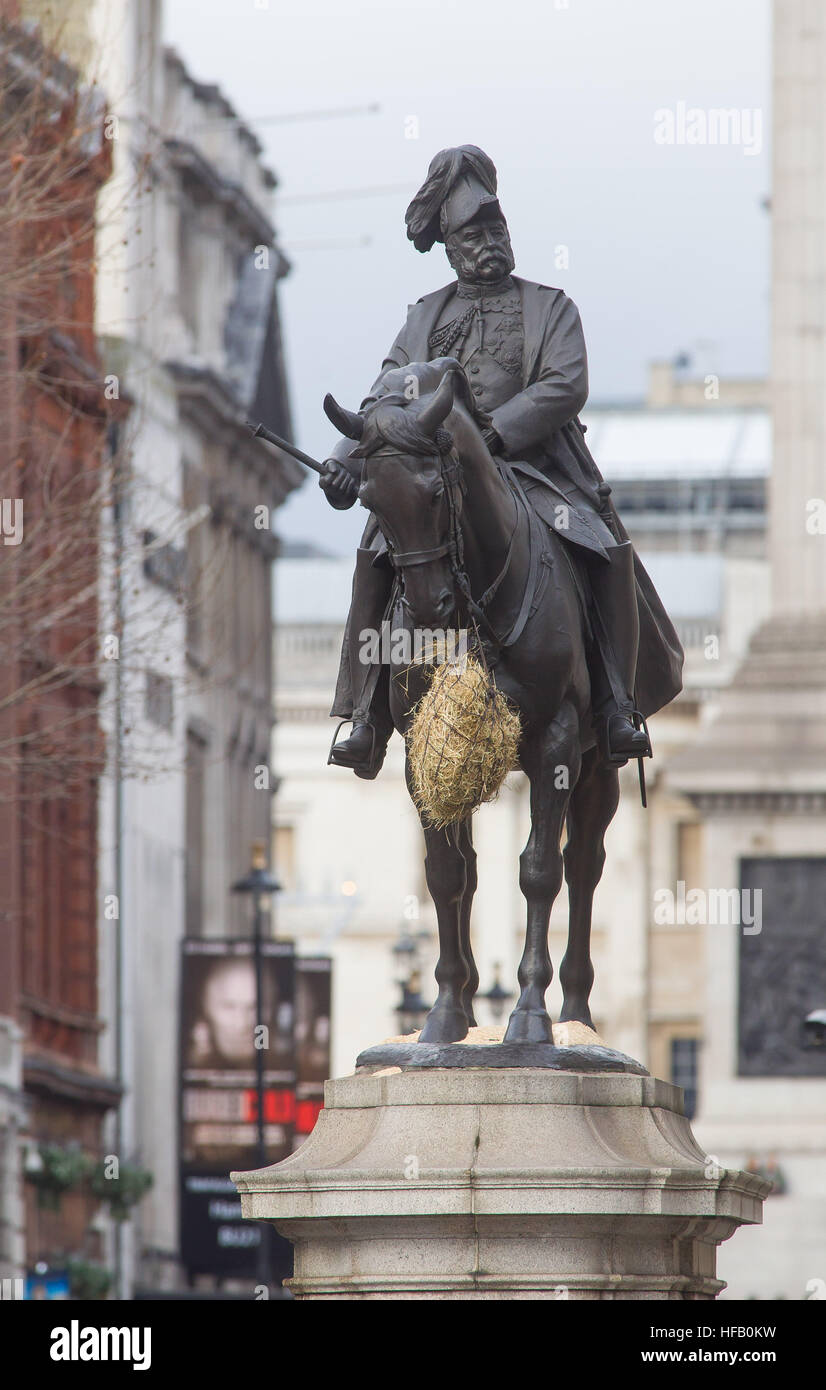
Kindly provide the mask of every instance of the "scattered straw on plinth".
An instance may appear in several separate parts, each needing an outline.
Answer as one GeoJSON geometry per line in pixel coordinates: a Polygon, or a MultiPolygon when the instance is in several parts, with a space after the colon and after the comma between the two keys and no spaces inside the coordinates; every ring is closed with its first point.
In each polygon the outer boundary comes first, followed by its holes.
{"type": "Polygon", "coordinates": [[[475,656],[459,661],[448,661],[435,668],[429,688],[415,708],[407,738],[414,798],[428,824],[439,829],[464,819],[482,804],[496,797],[508,772],[517,767],[520,719],[475,656]]]}

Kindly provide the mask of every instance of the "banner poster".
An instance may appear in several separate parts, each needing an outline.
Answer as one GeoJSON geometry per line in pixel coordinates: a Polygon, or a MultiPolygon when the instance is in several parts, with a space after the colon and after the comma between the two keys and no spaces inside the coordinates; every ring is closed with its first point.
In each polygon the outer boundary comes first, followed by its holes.
{"type": "Polygon", "coordinates": [[[231,1171],[260,1167],[257,1148],[257,1106],[256,1057],[259,1046],[264,1054],[264,1133],[268,1165],[279,1161],[293,1152],[296,1110],[295,1001],[295,959],[293,942],[262,941],[262,1018],[256,1018],[254,948],[251,940],[185,939],[182,944],[180,1034],[180,1140],[182,1261],[190,1272],[245,1275],[254,1271],[256,1251],[262,1237],[260,1224],[242,1220],[240,1200],[228,1176],[231,1171]]]}
{"type": "Polygon", "coordinates": [[[297,1148],[313,1130],[324,1100],[324,1083],[331,1074],[331,1020],[332,960],[327,957],[297,957],[295,965],[296,1115],[293,1147],[297,1148]]]}

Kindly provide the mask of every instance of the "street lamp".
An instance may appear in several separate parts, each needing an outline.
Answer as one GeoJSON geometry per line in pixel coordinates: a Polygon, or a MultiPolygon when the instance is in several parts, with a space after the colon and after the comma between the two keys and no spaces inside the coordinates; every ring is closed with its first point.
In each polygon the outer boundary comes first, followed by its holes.
{"type": "Polygon", "coordinates": [[[423,998],[421,992],[421,976],[418,970],[414,970],[407,981],[399,981],[402,992],[402,998],[396,1008],[400,1034],[404,1036],[420,1029],[431,1006],[423,998]]]}
{"type": "MultiPolygon", "coordinates": [[[[281,886],[267,868],[267,854],[264,842],[257,841],[252,845],[251,868],[247,874],[232,885],[232,892],[251,895],[253,903],[253,955],[254,959],[256,1024],[261,1025],[263,1012],[263,914],[262,899],[279,891],[281,886]]],[[[267,1157],[265,1139],[265,1085],[264,1048],[255,1046],[257,1112],[257,1154],[259,1167],[266,1167],[267,1157]]],[[[258,1252],[258,1282],[269,1286],[270,1265],[269,1254],[269,1226],[263,1225],[258,1252]]]]}
{"type": "Polygon", "coordinates": [[[494,980],[490,989],[479,996],[487,1001],[490,1012],[494,1022],[498,1024],[504,1016],[505,1008],[514,995],[504,989],[501,983],[501,963],[495,963],[493,967],[494,980]]]}
{"type": "Polygon", "coordinates": [[[400,925],[398,937],[391,949],[401,978],[397,978],[395,982],[401,990],[401,1000],[395,1007],[400,1035],[405,1035],[420,1029],[430,1007],[421,995],[421,968],[419,955],[422,942],[427,939],[427,932],[412,933],[405,920],[400,925]]]}
{"type": "Polygon", "coordinates": [[[418,944],[416,938],[410,934],[404,923],[400,929],[399,935],[392,947],[392,954],[396,957],[398,968],[407,971],[408,975],[413,967],[413,963],[418,954],[418,944]]]}

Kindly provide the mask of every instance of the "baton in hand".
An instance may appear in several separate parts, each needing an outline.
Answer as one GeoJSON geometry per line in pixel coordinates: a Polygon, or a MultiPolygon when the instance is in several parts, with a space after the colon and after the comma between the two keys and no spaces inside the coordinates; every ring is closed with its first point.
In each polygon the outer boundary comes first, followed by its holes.
{"type": "Polygon", "coordinates": [[[275,434],[260,423],[256,424],[248,419],[247,424],[255,437],[261,437],[267,442],[279,448],[307,466],[321,476],[325,476],[333,470],[330,465],[318,462],[291,443],[275,434]]]}

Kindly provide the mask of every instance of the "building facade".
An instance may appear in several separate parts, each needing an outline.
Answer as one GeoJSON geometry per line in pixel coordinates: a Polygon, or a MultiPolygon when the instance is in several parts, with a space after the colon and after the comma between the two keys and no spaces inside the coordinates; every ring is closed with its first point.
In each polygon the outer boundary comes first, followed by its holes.
{"type": "Polygon", "coordinates": [[[805,1019],[826,1007],[826,836],[826,666],[826,509],[822,469],[826,441],[824,329],[824,238],[826,234],[826,159],[820,134],[826,114],[826,14],[802,0],[775,0],[773,33],[772,354],[771,395],[775,445],[767,524],[772,591],[766,612],[719,703],[715,719],[669,770],[669,784],[693,806],[698,820],[699,881],[761,911],[756,923],[723,927],[709,919],[701,926],[705,960],[705,1043],[700,1071],[698,1138],[722,1167],[750,1165],[775,1177],[775,1190],[766,1202],[763,1227],[743,1231],[721,1251],[720,1270],[732,1287],[758,1298],[822,1298],[826,1248],[826,1048],[814,1046],[805,1019]]]}
{"type": "MultiPolygon", "coordinates": [[[[250,935],[250,922],[230,887],[249,867],[252,841],[269,839],[272,631],[270,570],[275,552],[272,515],[301,475],[298,464],[252,436],[245,422],[252,415],[284,436],[291,430],[276,288],[289,267],[277,244],[271,209],[276,179],[263,163],[261,145],[215,86],[196,82],[162,42],[159,0],[73,0],[61,9],[27,0],[22,8],[108,97],[103,144],[108,165],[97,177],[93,251],[98,270],[96,299],[83,288],[84,347],[92,353],[111,473],[111,490],[99,507],[99,550],[88,544],[91,593],[87,616],[95,635],[92,688],[99,688],[97,766],[86,788],[84,857],[74,854],[63,923],[49,927],[76,975],[56,974],[49,993],[62,1000],[61,1018],[34,1018],[54,1038],[82,1039],[83,1066],[99,1074],[95,1129],[74,1125],[83,1150],[151,1175],[152,1185],[126,1222],[111,1222],[99,1203],[77,1216],[72,1249],[92,1240],[96,1258],[114,1272],[114,1292],[122,1297],[184,1286],[178,1223],[178,1084],[179,968],[182,937],[250,935]]],[[[20,1022],[11,1015],[3,1064],[13,1095],[21,1074],[20,1022]]],[[[60,880],[49,893],[38,878],[49,867],[39,860],[24,864],[38,911],[53,913],[60,880]]]]}
{"type": "Polygon", "coordinates": [[[163,48],[146,6],[127,6],[128,52],[116,51],[131,82],[119,91],[125,139],[101,227],[104,278],[97,320],[108,365],[135,403],[119,443],[125,482],[113,549],[114,610],[121,605],[120,714],[109,730],[112,757],[104,793],[102,873],[120,905],[119,947],[109,958],[112,1017],[106,1046],[118,1050],[127,1095],[114,1143],[153,1174],[154,1184],[133,1222],[130,1247],[119,1254],[123,1283],[145,1290],[179,1286],[177,1109],[178,1103],[179,956],[182,936],[250,935],[244,903],[231,897],[231,885],[247,870],[253,841],[268,839],[270,818],[271,642],[270,571],[275,552],[272,515],[301,476],[298,465],[252,437],[245,421],[252,415],[283,435],[291,433],[276,286],[289,267],[278,247],[269,209],[275,180],[261,160],[261,146],[216,87],[195,82],[175,54],[163,48]],[[116,208],[123,208],[126,234],[110,257],[104,241],[116,208]],[[134,167],[146,170],[136,185],[134,167]]]}
{"type": "Polygon", "coordinates": [[[3,647],[0,785],[0,1277],[20,1280],[40,1262],[65,1264],[67,1251],[81,1261],[99,1261],[103,1252],[97,1200],[81,1183],[64,1186],[59,1163],[79,1164],[102,1157],[106,1119],[120,1102],[120,1086],[99,1052],[104,1006],[98,989],[98,787],[104,760],[98,673],[98,612],[99,518],[106,487],[108,424],[123,408],[106,402],[94,331],[94,242],[96,198],[111,169],[102,106],[40,36],[6,15],[0,31],[0,104],[2,108],[0,215],[0,386],[3,420],[0,459],[3,530],[0,554],[0,624],[3,647]]]}

